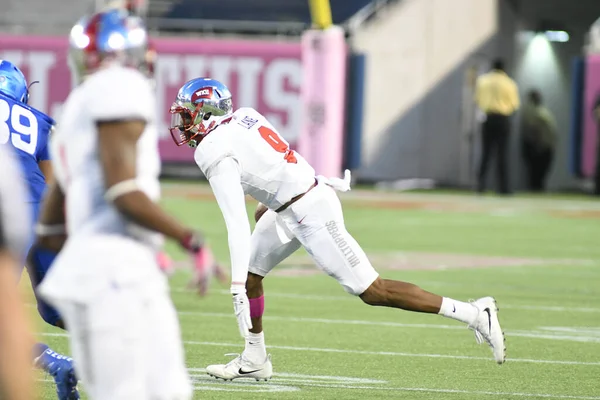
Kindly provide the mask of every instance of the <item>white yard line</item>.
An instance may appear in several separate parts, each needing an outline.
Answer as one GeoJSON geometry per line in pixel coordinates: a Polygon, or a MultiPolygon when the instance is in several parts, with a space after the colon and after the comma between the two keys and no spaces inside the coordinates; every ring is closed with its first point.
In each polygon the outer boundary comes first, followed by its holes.
{"type": "Polygon", "coordinates": [[[539,311],[562,312],[594,313],[600,313],[600,308],[584,307],[575,307],[553,306],[524,305],[508,305],[500,304],[501,308],[506,309],[515,309],[520,310],[539,311]]]}
{"type": "MultiPolygon", "coordinates": [[[[266,315],[262,319],[274,321],[295,322],[307,323],[330,324],[353,325],[380,326],[392,327],[413,328],[439,329],[448,330],[467,330],[466,326],[456,325],[426,324],[415,324],[394,322],[378,321],[354,320],[316,318],[296,317],[270,316],[266,315]]],[[[221,318],[235,318],[234,313],[215,313],[205,312],[181,311],[177,314],[185,316],[195,316],[221,318]]]]}
{"type": "Polygon", "coordinates": [[[505,398],[508,396],[516,397],[531,398],[568,399],[589,400],[600,400],[600,397],[592,396],[583,396],[561,395],[529,393],[509,392],[477,391],[450,389],[422,388],[396,387],[364,386],[331,385],[323,384],[304,384],[300,386],[306,386],[328,388],[375,390],[395,391],[416,392],[448,394],[464,394],[475,395],[498,396],[505,398]]]}
{"type": "MultiPolygon", "coordinates": [[[[555,198],[551,196],[545,197],[526,197],[518,196],[508,199],[492,196],[481,197],[470,193],[429,193],[405,191],[365,189],[355,187],[352,191],[339,193],[342,200],[358,200],[367,202],[371,201],[376,203],[383,201],[396,202],[400,204],[419,202],[430,203],[448,203],[482,205],[490,205],[510,209],[519,209],[524,207],[528,209],[555,208],[573,210],[600,210],[599,204],[592,199],[580,198],[555,198]]],[[[208,185],[171,182],[161,182],[165,196],[202,195],[208,195],[214,199],[214,195],[208,185]]],[[[253,200],[249,201],[254,204],[253,200]]]]}
{"type": "MultiPolygon", "coordinates": [[[[244,379],[228,382],[218,381],[205,374],[205,368],[188,368],[194,387],[195,391],[208,391],[241,392],[245,394],[300,391],[302,387],[314,387],[328,389],[367,390],[399,391],[406,392],[419,392],[437,394],[460,394],[489,396],[560,399],[587,400],[600,400],[600,397],[534,393],[486,391],[416,387],[388,387],[388,381],[340,376],[326,376],[285,373],[274,373],[273,379],[268,383],[256,382],[252,380],[244,379]]],[[[44,378],[36,381],[47,383],[53,383],[52,379],[44,378]]]]}
{"type": "MultiPolygon", "coordinates": [[[[450,325],[444,324],[406,323],[387,321],[354,320],[300,317],[291,317],[267,315],[262,318],[268,321],[274,321],[292,323],[314,324],[329,325],[343,325],[396,328],[467,331],[466,326],[457,324],[450,325]]],[[[572,328],[565,328],[561,327],[549,330],[542,327],[529,330],[509,330],[504,332],[510,337],[515,337],[576,342],[583,343],[600,343],[600,327],[572,328]]],[[[178,311],[179,315],[185,317],[221,318],[232,319],[236,317],[231,313],[220,313],[188,311],[178,311]]]]}
{"type": "MultiPolygon", "coordinates": [[[[336,353],[343,354],[354,354],[401,357],[414,358],[429,358],[446,359],[469,360],[479,360],[491,362],[492,357],[463,356],[436,354],[410,353],[398,352],[358,350],[323,348],[270,345],[266,347],[270,349],[309,352],[336,353]]],[[[547,360],[516,358],[508,358],[507,362],[561,365],[599,366],[600,366],[600,361],[596,362],[571,361],[565,360],[547,360]]],[[[239,349],[243,348],[243,343],[230,343],[199,341],[184,341],[184,344],[189,345],[209,346],[218,347],[234,347],[239,349]]],[[[41,336],[58,337],[68,337],[67,333],[37,333],[41,336]]]]}
{"type": "MultiPolygon", "coordinates": [[[[390,383],[384,380],[343,376],[321,375],[300,374],[296,373],[274,372],[273,374],[279,383],[280,382],[286,380],[291,382],[306,381],[310,381],[318,383],[324,383],[328,382],[342,384],[363,384],[361,385],[373,384],[380,385],[390,383]]],[[[205,373],[207,369],[203,368],[187,368],[192,373],[205,373]]]]}
{"type": "MultiPolygon", "coordinates": [[[[500,303],[499,305],[501,309],[510,309],[532,311],[565,312],[594,313],[600,313],[600,308],[588,307],[545,306],[543,305],[522,305],[506,304],[500,303]]],[[[336,302],[343,301],[359,302],[360,300],[353,296],[349,295],[344,296],[328,295],[317,295],[294,293],[267,292],[265,295],[267,302],[269,297],[280,298],[286,298],[303,300],[336,302]]],[[[175,288],[170,291],[178,293],[193,293],[193,291],[179,288],[175,288]]],[[[230,296],[230,292],[227,290],[217,290],[212,293],[230,296]]]]}
{"type": "MultiPolygon", "coordinates": [[[[386,321],[352,320],[299,317],[269,316],[268,315],[263,317],[266,321],[294,322],[305,323],[314,323],[328,325],[358,325],[399,328],[422,329],[447,330],[467,330],[466,326],[462,325],[431,324],[415,323],[405,323],[386,321]]],[[[587,327],[585,328],[553,329],[549,331],[543,329],[504,331],[509,337],[521,337],[539,339],[569,341],[591,343],[600,343],[600,327],[587,327]]],[[[234,318],[234,314],[224,313],[217,313],[186,311],[181,311],[177,313],[182,316],[194,316],[216,318],[234,318]]]]}
{"type": "Polygon", "coordinates": [[[511,332],[506,334],[512,337],[518,337],[540,339],[556,340],[565,341],[585,343],[600,343],[600,336],[597,335],[593,336],[577,336],[569,335],[561,334],[563,335],[551,334],[552,333],[547,334],[537,331],[532,332],[511,332]]]}
{"type": "MultiPolygon", "coordinates": [[[[497,396],[529,397],[563,399],[596,400],[600,400],[600,397],[563,395],[511,392],[477,391],[454,389],[445,389],[417,387],[389,387],[387,381],[341,376],[323,376],[276,372],[269,384],[252,382],[244,384],[239,381],[225,383],[221,386],[227,385],[232,386],[236,384],[246,386],[246,393],[267,392],[263,389],[274,384],[274,391],[292,391],[301,389],[291,385],[302,387],[316,387],[329,389],[372,390],[436,393],[443,394],[461,394],[497,396]]],[[[189,370],[196,384],[196,390],[214,390],[214,380],[206,379],[200,375],[206,372],[204,368],[190,368],[189,370]],[[197,385],[199,380],[212,386],[207,387],[197,385]]],[[[228,388],[227,391],[234,391],[234,388],[228,388]]]]}
{"type": "MultiPolygon", "coordinates": [[[[374,351],[342,349],[285,346],[268,345],[267,348],[273,349],[295,351],[332,353],[349,354],[375,355],[401,357],[451,359],[492,361],[492,357],[461,356],[434,354],[406,353],[402,352],[374,351]]],[[[565,365],[575,365],[600,366],[600,362],[589,362],[573,361],[551,360],[525,359],[516,358],[508,358],[507,362],[565,365]]],[[[230,343],[207,342],[195,341],[185,341],[184,343],[190,345],[201,345],[221,347],[235,347],[239,348],[243,347],[243,343],[234,344],[230,343]]]]}
{"type": "MultiPolygon", "coordinates": [[[[506,304],[499,302],[500,309],[511,309],[529,311],[566,312],[564,313],[600,313],[600,308],[588,307],[547,306],[541,305],[516,305],[506,304]]],[[[278,298],[286,298],[310,301],[321,301],[330,302],[347,301],[356,303],[361,301],[353,296],[349,295],[345,296],[327,295],[316,295],[292,293],[286,293],[270,292],[264,295],[268,299],[269,297],[278,298]]],[[[176,288],[170,290],[176,293],[184,293],[195,294],[192,290],[176,288]]],[[[229,290],[219,290],[212,292],[214,294],[231,296],[229,290]]],[[[37,308],[36,304],[32,303],[26,303],[26,307],[37,308]]]]}

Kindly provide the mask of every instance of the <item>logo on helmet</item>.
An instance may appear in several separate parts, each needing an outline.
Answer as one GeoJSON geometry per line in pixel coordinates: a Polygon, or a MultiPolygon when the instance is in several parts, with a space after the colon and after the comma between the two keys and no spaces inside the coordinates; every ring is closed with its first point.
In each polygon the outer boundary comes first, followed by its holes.
{"type": "Polygon", "coordinates": [[[209,87],[205,88],[203,88],[195,92],[194,93],[191,98],[192,103],[195,103],[197,100],[202,99],[209,99],[212,97],[213,89],[209,87]]]}

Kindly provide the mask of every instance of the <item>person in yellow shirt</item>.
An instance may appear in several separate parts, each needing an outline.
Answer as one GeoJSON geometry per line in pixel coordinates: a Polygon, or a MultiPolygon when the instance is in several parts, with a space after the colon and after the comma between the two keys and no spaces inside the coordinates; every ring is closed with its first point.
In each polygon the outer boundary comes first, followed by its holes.
{"type": "Polygon", "coordinates": [[[481,193],[485,191],[485,182],[487,172],[492,155],[496,153],[498,180],[498,192],[505,195],[510,193],[507,169],[507,160],[509,144],[510,124],[510,117],[518,110],[520,103],[517,84],[505,73],[503,61],[499,59],[494,62],[491,71],[477,78],[475,100],[478,107],[485,115],[485,120],[482,125],[482,150],[481,161],[478,173],[477,191],[481,193]]]}

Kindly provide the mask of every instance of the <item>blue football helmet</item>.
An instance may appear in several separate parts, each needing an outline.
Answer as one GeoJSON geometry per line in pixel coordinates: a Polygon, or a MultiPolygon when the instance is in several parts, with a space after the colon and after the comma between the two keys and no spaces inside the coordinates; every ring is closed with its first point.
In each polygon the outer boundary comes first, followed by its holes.
{"type": "Polygon", "coordinates": [[[28,85],[25,77],[21,71],[16,66],[10,62],[5,60],[0,60],[0,92],[17,101],[27,104],[29,99],[29,94],[28,85]]]}
{"type": "Polygon", "coordinates": [[[175,100],[170,109],[171,119],[170,133],[177,146],[186,144],[190,147],[196,147],[204,135],[208,133],[216,126],[217,120],[233,112],[232,96],[228,88],[219,81],[207,78],[196,78],[185,83],[180,89],[175,100]]]}
{"type": "Polygon", "coordinates": [[[71,30],[70,39],[69,63],[76,80],[80,83],[87,76],[95,72],[100,68],[108,64],[115,63],[137,69],[151,77],[153,70],[155,53],[151,47],[145,26],[141,18],[133,15],[125,8],[109,8],[89,16],[83,17],[71,30]]]}

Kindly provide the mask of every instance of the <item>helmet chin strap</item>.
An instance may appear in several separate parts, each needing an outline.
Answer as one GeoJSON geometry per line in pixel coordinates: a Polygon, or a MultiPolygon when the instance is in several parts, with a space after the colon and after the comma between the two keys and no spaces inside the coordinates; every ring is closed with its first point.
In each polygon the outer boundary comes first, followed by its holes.
{"type": "Polygon", "coordinates": [[[190,148],[196,148],[199,143],[200,142],[203,135],[200,133],[201,129],[198,125],[197,125],[189,130],[194,133],[194,138],[190,139],[187,144],[190,148]],[[197,139],[196,139],[199,135],[200,137],[201,138],[197,139]]]}
{"type": "Polygon", "coordinates": [[[189,130],[194,133],[194,138],[190,139],[187,144],[191,148],[196,148],[202,139],[215,125],[215,121],[213,121],[209,124],[208,128],[204,126],[204,122],[210,121],[210,119],[204,119],[204,117],[202,121],[189,130]]]}

